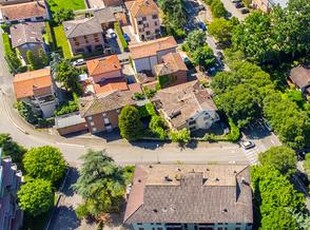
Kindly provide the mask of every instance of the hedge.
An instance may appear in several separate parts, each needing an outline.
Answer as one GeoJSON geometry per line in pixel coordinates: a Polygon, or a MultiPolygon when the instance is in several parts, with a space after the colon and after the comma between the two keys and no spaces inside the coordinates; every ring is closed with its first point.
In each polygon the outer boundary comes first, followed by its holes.
{"type": "Polygon", "coordinates": [[[128,50],[128,45],[123,35],[123,33],[119,22],[115,22],[117,23],[114,23],[114,27],[115,31],[116,32],[121,44],[123,51],[128,50]]]}
{"type": "Polygon", "coordinates": [[[7,55],[8,55],[12,52],[14,52],[12,49],[10,40],[9,35],[10,34],[4,33],[2,35],[4,48],[6,56],[7,55]]]}
{"type": "Polygon", "coordinates": [[[156,112],[154,107],[152,103],[148,103],[148,104],[143,105],[145,106],[138,107],[138,112],[139,110],[140,117],[145,118],[143,117],[148,117],[156,115],[156,112]]]}

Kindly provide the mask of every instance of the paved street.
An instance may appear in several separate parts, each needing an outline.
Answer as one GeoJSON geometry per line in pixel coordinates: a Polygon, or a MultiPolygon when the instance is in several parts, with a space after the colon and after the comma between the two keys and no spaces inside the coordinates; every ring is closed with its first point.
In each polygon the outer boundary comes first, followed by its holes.
{"type": "Polygon", "coordinates": [[[240,11],[240,9],[235,8],[234,4],[230,1],[232,0],[220,0],[222,1],[227,12],[231,14],[231,18],[233,16],[238,18],[239,20],[243,21],[246,17],[249,14],[242,14],[240,11]]]}

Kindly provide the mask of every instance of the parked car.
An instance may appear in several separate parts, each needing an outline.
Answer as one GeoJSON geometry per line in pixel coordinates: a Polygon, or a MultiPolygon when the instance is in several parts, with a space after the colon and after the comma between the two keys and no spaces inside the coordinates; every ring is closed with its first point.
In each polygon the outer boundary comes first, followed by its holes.
{"type": "Polygon", "coordinates": [[[236,8],[240,8],[244,7],[244,4],[242,2],[239,2],[235,3],[235,5],[236,8]]]}
{"type": "Polygon", "coordinates": [[[199,29],[203,30],[201,31],[206,31],[207,29],[206,25],[204,25],[206,24],[202,22],[198,22],[198,25],[199,29]]]}
{"type": "Polygon", "coordinates": [[[249,9],[247,8],[243,8],[239,11],[243,14],[245,14],[249,13],[249,9]]]}
{"type": "Polygon", "coordinates": [[[116,38],[117,36],[113,29],[111,28],[109,28],[106,32],[107,37],[110,38],[116,38]]]}
{"type": "Polygon", "coordinates": [[[224,58],[224,56],[222,52],[220,51],[219,50],[216,54],[219,58],[219,59],[223,60],[224,58]]]}
{"type": "Polygon", "coordinates": [[[72,62],[73,67],[74,66],[79,66],[87,64],[85,63],[87,62],[83,59],[77,59],[76,61],[72,62]]]}
{"type": "Polygon", "coordinates": [[[239,144],[243,147],[241,148],[248,149],[255,147],[255,144],[252,142],[248,140],[243,140],[239,142],[241,143],[239,144]]]}
{"type": "Polygon", "coordinates": [[[124,33],[123,36],[125,40],[127,43],[131,41],[131,40],[128,34],[126,33],[124,33]]]}

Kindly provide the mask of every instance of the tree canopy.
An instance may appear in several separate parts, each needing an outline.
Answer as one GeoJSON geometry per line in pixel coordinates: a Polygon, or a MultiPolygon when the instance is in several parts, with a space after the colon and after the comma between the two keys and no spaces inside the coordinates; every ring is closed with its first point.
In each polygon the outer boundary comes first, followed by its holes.
{"type": "Polygon", "coordinates": [[[233,27],[233,23],[229,20],[227,20],[223,18],[214,18],[212,22],[208,27],[208,30],[210,34],[214,36],[217,41],[223,43],[230,43],[231,41],[233,27]]]}
{"type": "Polygon", "coordinates": [[[52,183],[56,182],[61,179],[64,174],[66,168],[66,164],[62,154],[59,149],[49,146],[41,146],[43,147],[32,148],[28,150],[24,157],[23,162],[25,170],[28,176],[35,178],[44,179],[52,182],[52,183]]]}
{"type": "Polygon", "coordinates": [[[11,157],[13,162],[18,164],[20,166],[23,156],[26,152],[27,150],[22,146],[17,143],[18,142],[13,141],[12,137],[8,134],[4,133],[0,133],[0,147],[2,150],[2,156],[9,156],[11,157]]]}
{"type": "Polygon", "coordinates": [[[202,66],[206,68],[209,68],[215,65],[216,59],[213,53],[213,51],[208,45],[204,45],[204,46],[195,50],[191,55],[194,64],[202,66]]]}
{"type": "Polygon", "coordinates": [[[295,151],[288,147],[284,146],[279,146],[275,147],[272,147],[268,150],[264,152],[259,154],[259,162],[263,165],[268,165],[280,171],[282,174],[287,175],[291,175],[296,172],[296,169],[297,159],[295,151]]]}
{"type": "Polygon", "coordinates": [[[192,52],[198,49],[199,48],[203,47],[206,42],[206,33],[204,31],[200,30],[195,30],[191,32],[187,35],[186,41],[191,52],[192,52]]]}
{"type": "Polygon", "coordinates": [[[125,191],[126,185],[132,178],[132,174],[133,170],[126,170],[116,165],[111,157],[107,156],[105,151],[100,151],[96,152],[91,150],[81,158],[83,161],[82,165],[79,171],[79,177],[77,181],[73,186],[73,188],[84,200],[84,204],[79,207],[79,211],[84,210],[84,216],[93,215],[91,216],[96,216],[104,212],[112,212],[119,211],[121,207],[121,203],[125,191]]]}
{"type": "Polygon", "coordinates": [[[72,92],[72,93],[76,93],[77,95],[81,95],[82,93],[82,87],[80,83],[79,82],[79,76],[80,72],[77,68],[73,67],[69,60],[65,60],[63,61],[57,65],[56,73],[56,77],[57,81],[59,81],[65,89],[72,92]]]}
{"type": "Polygon", "coordinates": [[[27,213],[28,213],[33,216],[37,216],[46,212],[53,206],[54,200],[54,195],[52,190],[52,186],[50,181],[46,181],[41,179],[34,179],[36,180],[28,181],[26,184],[22,185],[20,189],[17,194],[20,208],[27,213]]]}
{"type": "Polygon", "coordinates": [[[143,133],[143,125],[141,121],[140,122],[140,117],[139,112],[137,108],[133,106],[127,105],[121,111],[119,118],[119,123],[120,133],[122,137],[130,141],[133,141],[138,139],[143,133]]]}
{"type": "MultiPolygon", "coordinates": [[[[255,205],[259,211],[261,216],[260,223],[260,229],[297,229],[297,223],[296,218],[292,215],[291,211],[303,212],[305,209],[304,198],[303,194],[297,192],[286,176],[281,174],[278,170],[273,167],[269,165],[261,165],[259,166],[254,166],[251,170],[251,179],[252,185],[254,189],[254,201],[255,205]]],[[[256,220],[259,222],[259,219],[256,220]]]]}

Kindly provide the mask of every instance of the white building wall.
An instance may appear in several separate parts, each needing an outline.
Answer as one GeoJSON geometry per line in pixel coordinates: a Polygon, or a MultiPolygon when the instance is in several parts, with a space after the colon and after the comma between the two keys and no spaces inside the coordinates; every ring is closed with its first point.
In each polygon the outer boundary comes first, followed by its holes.
{"type": "Polygon", "coordinates": [[[43,103],[39,105],[41,110],[43,114],[43,117],[46,118],[52,117],[54,114],[54,112],[56,108],[56,101],[54,100],[55,101],[51,101],[43,103]]]}
{"type": "Polygon", "coordinates": [[[158,64],[157,62],[157,58],[156,56],[152,56],[150,57],[149,57],[138,59],[133,60],[133,65],[136,73],[138,73],[144,70],[152,71],[152,66],[158,64]]]}

